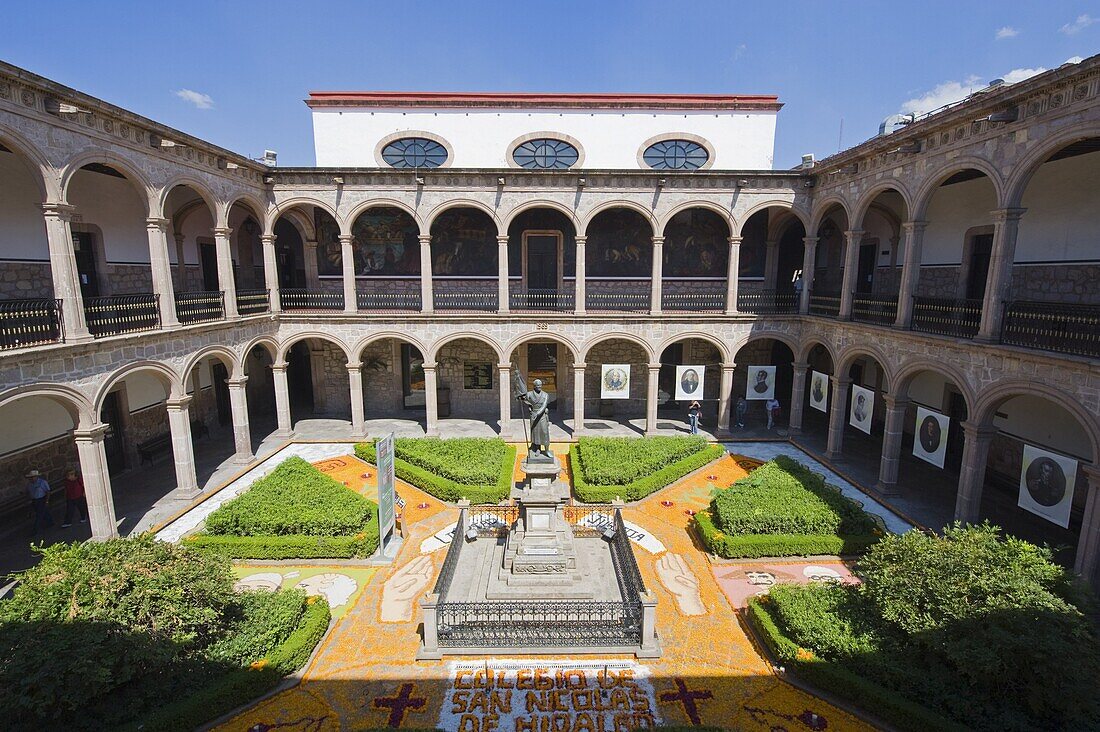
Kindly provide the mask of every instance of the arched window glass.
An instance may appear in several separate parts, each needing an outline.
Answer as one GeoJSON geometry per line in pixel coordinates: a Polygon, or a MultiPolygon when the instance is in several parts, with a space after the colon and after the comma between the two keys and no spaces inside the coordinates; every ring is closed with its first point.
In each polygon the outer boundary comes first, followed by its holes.
{"type": "Polygon", "coordinates": [[[579,156],[578,151],[573,145],[561,140],[544,138],[527,141],[516,147],[512,154],[517,165],[529,169],[566,169],[577,163],[579,156]]]}
{"type": "Polygon", "coordinates": [[[643,154],[643,159],[650,168],[661,170],[694,170],[699,168],[709,160],[709,153],[702,145],[688,140],[662,140],[648,147],[643,154]]]}
{"type": "Polygon", "coordinates": [[[382,153],[383,160],[389,165],[396,168],[436,168],[446,162],[448,155],[446,148],[439,143],[425,138],[410,137],[400,139],[390,143],[383,148],[382,153]]]}

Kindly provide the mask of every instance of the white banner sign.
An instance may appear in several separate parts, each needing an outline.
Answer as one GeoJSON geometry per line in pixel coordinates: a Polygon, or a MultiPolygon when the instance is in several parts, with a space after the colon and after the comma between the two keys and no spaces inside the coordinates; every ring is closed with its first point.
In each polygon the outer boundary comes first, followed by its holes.
{"type": "Polygon", "coordinates": [[[601,375],[601,399],[628,399],[630,395],[630,364],[603,364],[601,375]]]}
{"type": "Polygon", "coordinates": [[[689,365],[677,365],[676,371],[675,400],[680,401],[702,400],[705,371],[703,364],[697,366],[689,365]]]}
{"type": "Polygon", "coordinates": [[[395,485],[394,436],[392,432],[387,436],[377,440],[375,444],[377,456],[378,482],[378,512],[380,541],[379,546],[385,556],[388,540],[395,530],[395,504],[396,500],[395,485]]]}
{"type": "Polygon", "coordinates": [[[854,384],[851,386],[852,394],[850,409],[850,425],[868,434],[872,433],[871,428],[875,396],[873,391],[854,384]]]}
{"type": "Polygon", "coordinates": [[[950,419],[945,415],[918,406],[916,412],[915,436],[913,447],[913,455],[918,458],[940,468],[944,467],[947,442],[950,426],[950,419]]]}
{"type": "Polygon", "coordinates": [[[771,400],[774,396],[776,366],[748,366],[748,375],[746,393],[746,400],[771,400]]]}
{"type": "Polygon", "coordinates": [[[810,406],[822,412],[828,412],[829,379],[829,375],[815,371],[811,371],[810,396],[810,406]]]}
{"type": "Polygon", "coordinates": [[[1035,446],[1024,444],[1020,483],[1019,506],[1060,526],[1068,528],[1077,469],[1077,460],[1049,452],[1035,446]]]}

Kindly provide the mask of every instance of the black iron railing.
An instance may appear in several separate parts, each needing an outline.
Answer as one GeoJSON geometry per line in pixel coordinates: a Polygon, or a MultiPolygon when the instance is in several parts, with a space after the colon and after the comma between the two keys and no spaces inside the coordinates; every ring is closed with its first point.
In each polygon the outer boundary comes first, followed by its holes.
{"type": "Polygon", "coordinates": [[[540,311],[571,312],[575,306],[575,293],[571,291],[564,291],[553,289],[528,289],[510,293],[509,301],[510,309],[518,311],[540,311]]]}
{"type": "Polygon", "coordinates": [[[788,293],[781,293],[771,290],[767,291],[738,293],[737,307],[740,312],[759,314],[774,314],[795,313],[799,310],[798,295],[792,292],[788,293]]]}
{"type": "Polygon", "coordinates": [[[301,289],[282,289],[280,293],[280,300],[283,311],[342,311],[344,307],[344,297],[343,292],[301,289]]]}
{"type": "Polygon", "coordinates": [[[433,591],[441,600],[445,598],[452,582],[466,532],[466,522],[467,510],[461,510],[457,524],[443,564],[434,586],[433,591]]]}
{"type": "Polygon", "coordinates": [[[495,312],[498,308],[498,292],[433,292],[433,301],[435,310],[471,311],[484,312],[495,312]]]}
{"type": "Polygon", "coordinates": [[[1100,356],[1100,306],[1094,305],[1046,302],[1010,301],[1005,304],[1002,325],[1001,342],[1005,344],[1095,358],[1100,356]]]}
{"type": "Polygon", "coordinates": [[[366,311],[393,311],[416,312],[421,310],[421,292],[381,293],[373,293],[357,292],[357,305],[359,310],[366,311]]]}
{"type": "Polygon", "coordinates": [[[586,309],[594,311],[649,312],[650,306],[651,294],[648,288],[644,290],[626,290],[607,292],[586,292],[586,309]]]}
{"type": "Polygon", "coordinates": [[[224,307],[224,293],[220,291],[206,291],[202,292],[175,292],[175,301],[177,317],[181,323],[185,324],[223,319],[225,314],[224,307]]]}
{"type": "Polygon", "coordinates": [[[725,309],[726,293],[714,293],[668,292],[662,294],[662,309],[670,311],[698,312],[703,313],[722,313],[725,309]]]}
{"type": "Polygon", "coordinates": [[[915,296],[913,300],[913,309],[911,319],[910,330],[959,338],[973,338],[979,331],[982,314],[982,301],[977,299],[957,299],[933,297],[915,296]]]}
{"type": "Polygon", "coordinates": [[[885,325],[891,325],[897,320],[897,298],[889,298],[875,297],[859,294],[853,294],[852,307],[852,320],[861,322],[885,325]]]}
{"type": "Polygon", "coordinates": [[[440,602],[437,607],[437,630],[439,646],[457,648],[475,647],[484,648],[574,647],[578,646],[615,647],[640,645],[642,632],[641,607],[630,602],[562,601],[496,601],[492,602],[440,602]]]}
{"type": "Polygon", "coordinates": [[[268,290],[264,289],[262,290],[246,290],[237,292],[237,307],[239,315],[252,315],[267,312],[270,308],[268,290]]]}
{"type": "Polygon", "coordinates": [[[568,505],[563,507],[564,517],[567,523],[571,526],[574,536],[582,537],[587,536],[601,536],[605,530],[614,528],[615,510],[611,505],[568,505]]]}
{"type": "Polygon", "coordinates": [[[515,506],[478,506],[468,509],[468,525],[478,531],[478,535],[483,537],[500,536],[506,535],[511,527],[519,517],[519,509],[515,506]]]}
{"type": "Polygon", "coordinates": [[[610,540],[611,555],[619,582],[622,599],[628,604],[632,605],[637,612],[639,621],[641,616],[641,596],[646,592],[643,579],[638,566],[620,510],[616,509],[614,515],[614,534],[610,540]]]}
{"type": "Polygon", "coordinates": [[[0,350],[20,348],[56,342],[63,338],[61,299],[40,298],[42,299],[24,299],[0,300],[0,350]]]}
{"type": "Polygon", "coordinates": [[[101,337],[131,332],[154,330],[160,327],[159,295],[152,293],[93,297],[84,299],[85,318],[89,332],[95,337],[101,337]]]}
{"type": "Polygon", "coordinates": [[[819,293],[811,291],[809,298],[809,314],[827,317],[836,317],[839,315],[841,303],[841,295],[838,293],[819,293]]]}

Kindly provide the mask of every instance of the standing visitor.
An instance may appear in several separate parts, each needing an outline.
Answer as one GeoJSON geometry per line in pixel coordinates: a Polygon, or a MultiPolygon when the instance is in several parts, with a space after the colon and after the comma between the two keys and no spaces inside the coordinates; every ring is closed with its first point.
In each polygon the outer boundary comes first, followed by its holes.
{"type": "Polygon", "coordinates": [[[70,469],[65,473],[64,485],[66,504],[65,516],[62,528],[71,527],[73,518],[79,511],[80,515],[80,523],[86,523],[87,517],[87,504],[83,480],[74,469],[70,469]]]}
{"type": "Polygon", "coordinates": [[[773,398],[767,401],[765,405],[767,413],[767,429],[773,429],[778,418],[780,410],[780,403],[773,395],[773,398]]]}
{"type": "Polygon", "coordinates": [[[739,428],[745,427],[745,418],[748,408],[748,402],[742,395],[737,398],[735,410],[736,414],[736,423],[739,428]]]}
{"type": "Polygon", "coordinates": [[[34,513],[34,522],[31,534],[36,536],[42,528],[49,528],[53,526],[53,520],[48,509],[49,486],[37,469],[32,469],[26,474],[27,482],[26,491],[34,513]]]}
{"type": "Polygon", "coordinates": [[[796,275],[793,282],[793,286],[796,297],[796,306],[801,301],[801,297],[804,285],[801,270],[796,275]]]}
{"type": "Polygon", "coordinates": [[[699,401],[692,401],[688,410],[688,415],[690,427],[690,433],[694,435],[698,433],[698,428],[701,411],[701,407],[699,401]]]}

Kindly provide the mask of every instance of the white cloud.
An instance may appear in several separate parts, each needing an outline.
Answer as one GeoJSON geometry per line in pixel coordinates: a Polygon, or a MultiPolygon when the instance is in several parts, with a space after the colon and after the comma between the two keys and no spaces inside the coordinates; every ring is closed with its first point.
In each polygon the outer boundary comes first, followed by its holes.
{"type": "Polygon", "coordinates": [[[962,81],[950,81],[939,84],[932,90],[922,96],[904,101],[899,112],[920,114],[927,113],[953,102],[959,101],[980,87],[978,76],[971,76],[962,81]]]}
{"type": "Polygon", "coordinates": [[[214,105],[214,100],[209,95],[188,89],[181,89],[174,92],[176,96],[185,101],[192,104],[199,109],[211,109],[214,105]]]}
{"type": "Polygon", "coordinates": [[[1076,55],[1069,58],[1063,63],[1072,64],[1076,64],[1081,63],[1084,59],[1080,55],[1076,55]]]}
{"type": "Polygon", "coordinates": [[[1042,66],[1036,68],[1024,68],[1014,69],[1003,75],[1002,77],[1006,83],[1011,84],[1019,82],[1048,70],[1042,66]]]}
{"type": "Polygon", "coordinates": [[[1098,18],[1094,18],[1087,14],[1082,14],[1077,17],[1074,22],[1063,25],[1059,30],[1064,34],[1069,35],[1073,35],[1090,26],[1100,21],[1098,18]]]}
{"type": "Polygon", "coordinates": [[[995,36],[995,40],[1001,40],[1013,38],[1019,35],[1020,31],[1018,29],[1008,26],[1003,26],[996,31],[995,36]]]}

